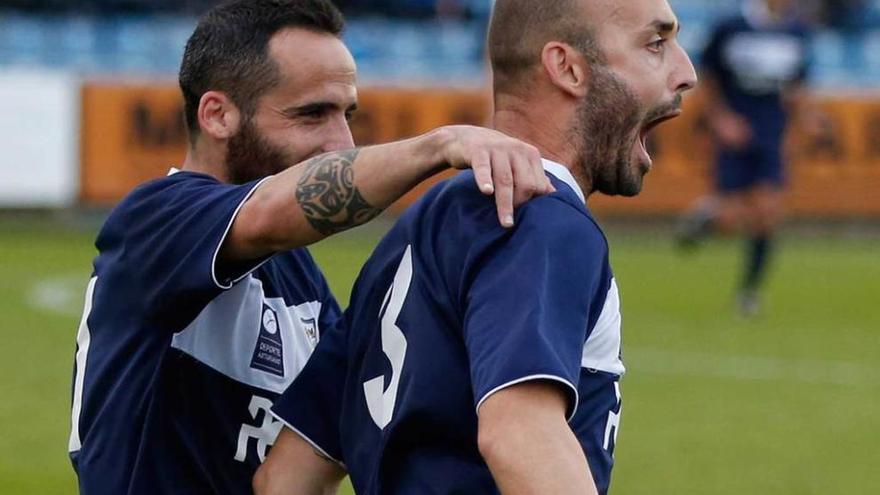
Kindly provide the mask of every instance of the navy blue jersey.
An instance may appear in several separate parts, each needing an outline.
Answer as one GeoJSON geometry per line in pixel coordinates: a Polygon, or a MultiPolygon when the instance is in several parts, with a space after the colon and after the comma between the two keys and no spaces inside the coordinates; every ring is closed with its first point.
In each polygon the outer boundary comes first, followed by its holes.
{"type": "Polygon", "coordinates": [[[218,262],[218,251],[240,207],[259,184],[228,185],[202,174],[180,172],[137,188],[113,211],[97,237],[98,254],[86,296],[86,308],[78,334],[74,379],[70,453],[82,494],[251,494],[251,478],[282,426],[269,412],[271,404],[303,367],[324,331],[342,315],[323,277],[307,251],[296,250],[251,263],[233,264],[218,262]]]}
{"type": "Polygon", "coordinates": [[[739,16],[720,23],[716,28],[703,55],[703,68],[718,81],[723,98],[732,110],[744,116],[751,124],[757,145],[778,146],[785,130],[786,114],[783,106],[782,93],[787,87],[804,81],[807,77],[810,54],[808,31],[802,26],[793,22],[773,25],[747,20],[746,16],[739,16]]]}
{"type": "Polygon", "coordinates": [[[498,225],[494,202],[477,191],[469,171],[433,189],[398,221],[369,258],[355,285],[344,325],[326,334],[309,364],[273,408],[274,414],[327,455],[346,465],[358,494],[409,494],[498,493],[494,481],[477,447],[478,409],[488,396],[508,386],[531,380],[554,381],[569,394],[569,424],[583,446],[600,493],[607,493],[621,405],[618,382],[625,369],[620,357],[620,322],[618,292],[609,264],[606,239],[586,208],[582,194],[566,168],[547,162],[557,193],[532,200],[517,210],[516,227],[507,231],[498,225]]]}

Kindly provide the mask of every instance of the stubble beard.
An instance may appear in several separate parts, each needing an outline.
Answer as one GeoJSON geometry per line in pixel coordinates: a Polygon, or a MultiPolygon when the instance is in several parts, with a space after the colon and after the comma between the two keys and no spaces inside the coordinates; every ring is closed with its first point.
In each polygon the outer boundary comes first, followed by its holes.
{"type": "Polygon", "coordinates": [[[579,109],[578,124],[576,128],[582,148],[579,152],[582,171],[591,182],[592,192],[598,191],[608,195],[635,196],[641,192],[644,172],[640,163],[633,163],[632,150],[644,113],[639,99],[627,84],[606,67],[595,64],[592,68],[592,79],[589,93],[579,109]]]}
{"type": "Polygon", "coordinates": [[[241,130],[229,140],[226,161],[227,174],[229,182],[233,184],[243,184],[264,178],[281,172],[296,162],[285,154],[281,149],[272,145],[262,136],[256,128],[251,117],[243,119],[241,130]]]}

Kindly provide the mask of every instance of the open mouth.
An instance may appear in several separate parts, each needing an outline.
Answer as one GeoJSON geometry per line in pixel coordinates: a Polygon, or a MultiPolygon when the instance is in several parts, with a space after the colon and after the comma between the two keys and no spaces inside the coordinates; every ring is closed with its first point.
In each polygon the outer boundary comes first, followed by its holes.
{"type": "Polygon", "coordinates": [[[677,117],[683,112],[679,109],[677,109],[658,117],[648,122],[642,129],[640,133],[640,138],[642,142],[642,145],[646,147],[649,134],[652,130],[661,124],[677,117]]]}
{"type": "Polygon", "coordinates": [[[680,115],[682,110],[676,109],[674,110],[648,121],[640,130],[638,142],[638,152],[641,156],[641,162],[646,171],[650,169],[652,165],[652,158],[648,152],[647,143],[648,137],[651,131],[659,125],[680,115]]]}

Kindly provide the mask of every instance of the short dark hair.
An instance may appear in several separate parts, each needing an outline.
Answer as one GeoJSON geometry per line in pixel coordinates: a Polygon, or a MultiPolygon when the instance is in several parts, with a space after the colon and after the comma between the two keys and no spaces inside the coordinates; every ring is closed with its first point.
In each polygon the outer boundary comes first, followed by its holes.
{"type": "Polygon", "coordinates": [[[593,27],[585,22],[584,7],[579,5],[579,0],[541,0],[540,5],[533,0],[496,0],[489,28],[488,43],[489,54],[493,70],[495,89],[496,93],[510,90],[521,87],[521,77],[525,71],[540,62],[542,49],[549,41],[558,41],[567,43],[580,51],[587,59],[590,64],[604,64],[604,56],[594,36],[593,27]]]}
{"type": "Polygon", "coordinates": [[[268,42],[279,31],[285,28],[300,28],[339,37],[344,29],[344,19],[340,11],[328,0],[232,0],[223,3],[210,11],[201,19],[187,43],[179,73],[179,83],[184,97],[186,122],[191,142],[195,141],[200,129],[197,116],[200,99],[207,92],[213,90],[225,92],[246,116],[252,115],[260,95],[277,84],[279,79],[278,67],[268,54],[268,42]]]}

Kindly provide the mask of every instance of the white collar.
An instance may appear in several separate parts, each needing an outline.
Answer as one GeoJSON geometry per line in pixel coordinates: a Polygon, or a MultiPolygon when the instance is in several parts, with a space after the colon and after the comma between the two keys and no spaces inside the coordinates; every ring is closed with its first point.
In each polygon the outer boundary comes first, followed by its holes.
{"type": "Polygon", "coordinates": [[[585,195],[568,168],[561,164],[547,159],[542,159],[543,164],[545,171],[551,174],[568,185],[586,205],[586,200],[585,195]]]}
{"type": "Polygon", "coordinates": [[[172,176],[182,171],[176,167],[172,167],[169,171],[167,175],[168,176],[172,176]]]}

